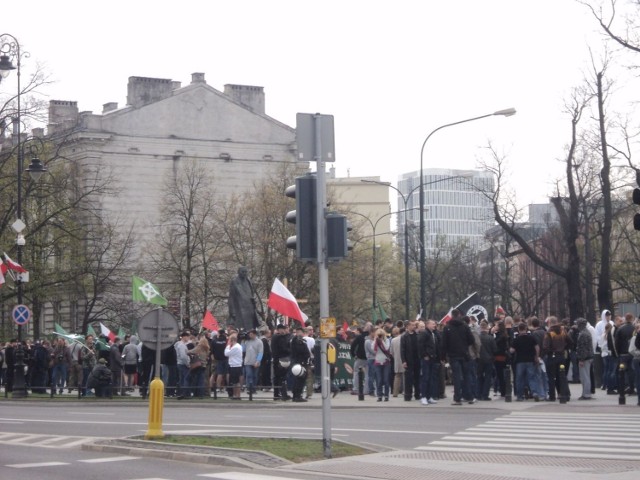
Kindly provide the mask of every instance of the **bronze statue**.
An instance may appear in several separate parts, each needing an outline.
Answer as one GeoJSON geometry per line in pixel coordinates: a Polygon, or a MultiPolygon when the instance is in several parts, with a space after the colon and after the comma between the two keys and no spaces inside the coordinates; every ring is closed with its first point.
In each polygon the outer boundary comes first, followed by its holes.
{"type": "Polygon", "coordinates": [[[238,274],[230,283],[228,303],[229,307],[229,318],[227,324],[246,331],[260,327],[260,322],[256,304],[256,293],[248,276],[248,269],[244,266],[238,267],[238,274]]]}

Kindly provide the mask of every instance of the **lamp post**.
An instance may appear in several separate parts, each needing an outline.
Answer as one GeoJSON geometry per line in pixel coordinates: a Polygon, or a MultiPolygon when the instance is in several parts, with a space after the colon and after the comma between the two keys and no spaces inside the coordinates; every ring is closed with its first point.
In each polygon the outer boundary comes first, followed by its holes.
{"type": "Polygon", "coordinates": [[[516,111],[513,107],[491,113],[458,121],[442,125],[430,132],[422,144],[420,156],[420,194],[419,201],[420,221],[419,225],[420,245],[420,306],[421,312],[426,312],[426,268],[425,264],[426,260],[425,243],[424,200],[424,175],[423,164],[424,150],[427,142],[436,132],[445,128],[486,118],[493,116],[510,116],[515,115],[516,111]]]}
{"type": "MultiPolygon", "coordinates": [[[[17,187],[16,220],[13,226],[17,233],[16,245],[17,255],[17,263],[22,265],[22,251],[25,244],[25,239],[22,233],[24,226],[22,219],[22,175],[24,159],[24,145],[22,141],[21,124],[21,86],[20,80],[21,72],[21,60],[23,55],[28,57],[27,52],[21,52],[19,41],[12,35],[5,33],[0,36],[0,81],[8,77],[12,70],[16,70],[17,76],[17,82],[16,113],[12,120],[14,128],[13,134],[16,139],[17,153],[17,187]],[[12,62],[13,58],[17,62],[15,67],[12,62]]],[[[22,325],[18,323],[18,342],[15,352],[15,366],[12,398],[23,398],[27,396],[24,374],[24,352],[22,344],[22,325]]],[[[32,155],[32,160],[27,170],[36,182],[47,169],[36,156],[32,155]]],[[[21,274],[16,276],[17,304],[22,306],[23,300],[23,283],[21,274]]]]}
{"type": "Polygon", "coordinates": [[[407,212],[408,208],[407,205],[412,193],[421,186],[417,186],[407,194],[403,194],[400,190],[392,185],[388,182],[383,182],[372,180],[362,179],[361,182],[383,185],[393,189],[400,195],[403,201],[405,214],[404,217],[404,263],[405,285],[405,319],[409,320],[410,312],[409,274],[409,238],[407,212]]]}
{"type": "Polygon", "coordinates": [[[373,270],[372,275],[372,305],[374,312],[377,306],[377,277],[376,273],[377,261],[376,244],[375,239],[376,235],[376,229],[379,222],[383,219],[398,212],[390,212],[383,215],[376,220],[375,223],[367,216],[358,212],[352,211],[348,213],[354,214],[360,216],[368,221],[371,226],[372,230],[373,243],[372,250],[372,266],[373,270]]]}

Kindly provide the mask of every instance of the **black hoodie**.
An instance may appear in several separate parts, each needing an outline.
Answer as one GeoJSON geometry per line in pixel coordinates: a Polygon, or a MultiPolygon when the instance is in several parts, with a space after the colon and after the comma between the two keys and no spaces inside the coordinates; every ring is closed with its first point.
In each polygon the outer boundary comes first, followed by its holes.
{"type": "Polygon", "coordinates": [[[442,355],[452,359],[469,358],[469,346],[474,344],[475,341],[470,329],[462,319],[452,319],[447,324],[444,329],[442,337],[442,355]]]}

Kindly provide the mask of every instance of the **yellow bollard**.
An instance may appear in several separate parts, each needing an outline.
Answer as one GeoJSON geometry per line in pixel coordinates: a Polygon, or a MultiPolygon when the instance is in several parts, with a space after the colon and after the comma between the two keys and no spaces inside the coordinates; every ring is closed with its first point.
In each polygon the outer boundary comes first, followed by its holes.
{"type": "Polygon", "coordinates": [[[150,385],[149,405],[148,428],[147,432],[145,434],[145,440],[164,438],[164,434],[162,430],[163,409],[164,399],[164,385],[162,381],[159,377],[155,377],[150,385]]]}

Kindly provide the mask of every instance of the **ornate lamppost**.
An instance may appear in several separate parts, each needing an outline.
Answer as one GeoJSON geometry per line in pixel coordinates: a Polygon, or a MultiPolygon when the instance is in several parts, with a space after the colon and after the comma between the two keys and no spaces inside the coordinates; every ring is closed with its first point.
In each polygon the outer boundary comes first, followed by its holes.
{"type": "MultiPolygon", "coordinates": [[[[0,82],[8,77],[12,70],[16,70],[17,80],[16,112],[12,115],[13,131],[13,136],[16,140],[17,152],[17,187],[16,220],[13,226],[17,233],[16,243],[17,263],[22,265],[22,256],[25,238],[22,232],[25,226],[22,217],[22,175],[24,160],[24,144],[21,131],[21,62],[22,58],[30,55],[26,52],[22,52],[18,41],[13,35],[5,33],[0,36],[0,82]],[[15,67],[12,61],[16,61],[15,67]]],[[[27,396],[24,373],[24,351],[22,343],[22,324],[18,323],[18,342],[15,352],[15,366],[12,398],[23,398],[27,396]]],[[[47,169],[37,157],[33,154],[31,163],[27,170],[36,182],[47,169]]],[[[17,305],[23,305],[23,281],[22,274],[18,274],[16,277],[17,305]]]]}

